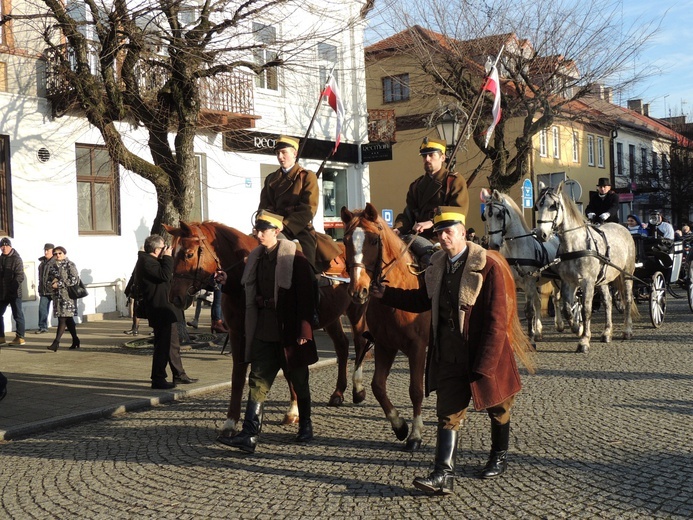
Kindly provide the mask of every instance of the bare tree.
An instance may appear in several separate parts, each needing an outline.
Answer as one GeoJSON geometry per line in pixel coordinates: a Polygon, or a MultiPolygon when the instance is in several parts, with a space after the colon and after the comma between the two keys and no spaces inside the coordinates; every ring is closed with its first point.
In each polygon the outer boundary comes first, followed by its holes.
{"type": "MultiPolygon", "coordinates": [[[[610,84],[616,93],[653,72],[646,64],[636,64],[638,55],[656,31],[657,25],[651,22],[627,24],[622,15],[622,2],[547,0],[416,0],[403,8],[399,3],[382,6],[370,15],[380,21],[377,30],[382,35],[405,29],[407,37],[402,39],[399,51],[413,58],[437,87],[439,96],[455,99],[469,111],[480,89],[487,59],[493,59],[504,45],[499,65],[503,93],[502,108],[504,114],[488,147],[484,146],[483,132],[473,132],[473,139],[481,154],[492,160],[491,186],[505,191],[529,173],[532,137],[558,119],[580,119],[581,113],[574,103],[594,91],[594,84],[610,84]],[[511,140],[506,133],[506,123],[513,118],[521,119],[520,132],[511,140]]],[[[488,125],[490,110],[484,109],[475,124],[482,128],[488,125]]]]}
{"type": "Polygon", "coordinates": [[[123,167],[153,182],[159,204],[152,231],[160,231],[162,223],[174,224],[187,217],[192,205],[195,166],[194,139],[197,132],[225,117],[208,109],[219,96],[230,97],[234,107],[222,107],[217,112],[243,112],[243,96],[252,96],[253,78],[247,73],[262,74],[262,81],[277,81],[277,67],[296,65],[307,45],[330,37],[345,28],[350,21],[332,22],[301,35],[292,34],[283,39],[261,20],[281,23],[282,19],[300,15],[303,8],[315,14],[316,8],[310,0],[201,0],[87,0],[65,3],[61,0],[35,0],[34,13],[7,13],[2,23],[15,19],[32,20],[46,47],[48,94],[56,117],[69,112],[84,114],[89,122],[100,131],[112,159],[123,167]],[[152,161],[139,156],[123,138],[128,125],[145,128],[152,161]]]}

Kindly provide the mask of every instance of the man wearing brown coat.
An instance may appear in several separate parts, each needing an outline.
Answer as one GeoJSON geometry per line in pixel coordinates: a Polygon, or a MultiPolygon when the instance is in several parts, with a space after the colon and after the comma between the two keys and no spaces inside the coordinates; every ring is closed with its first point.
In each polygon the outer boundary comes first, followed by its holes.
{"type": "MultiPolygon", "coordinates": [[[[261,244],[250,253],[241,281],[245,289],[246,304],[245,331],[246,342],[245,361],[252,363],[248,381],[249,393],[242,431],[233,437],[218,437],[217,442],[250,453],[255,452],[262,424],[264,403],[279,370],[282,369],[296,391],[299,416],[299,429],[296,442],[308,442],[313,439],[308,366],[318,361],[317,349],[313,336],[311,323],[315,305],[312,286],[314,275],[308,262],[292,241],[278,239],[282,226],[282,216],[261,210],[257,215],[254,229],[261,244]]],[[[223,284],[226,280],[226,272],[217,273],[217,281],[223,284]]]]}
{"type": "Polygon", "coordinates": [[[457,207],[441,207],[433,220],[433,228],[443,249],[433,255],[420,289],[406,290],[389,287],[375,287],[372,296],[382,297],[382,303],[411,312],[432,311],[431,338],[427,362],[427,393],[433,390],[437,392],[436,408],[438,424],[434,471],[427,477],[415,478],[414,486],[429,493],[448,494],[453,490],[458,431],[465,417],[472,396],[476,410],[486,410],[491,420],[492,451],[486,465],[480,474],[480,478],[493,478],[505,472],[510,428],[510,410],[521,384],[512,349],[507,336],[507,309],[504,280],[500,265],[481,247],[465,240],[465,216],[457,207]]]}

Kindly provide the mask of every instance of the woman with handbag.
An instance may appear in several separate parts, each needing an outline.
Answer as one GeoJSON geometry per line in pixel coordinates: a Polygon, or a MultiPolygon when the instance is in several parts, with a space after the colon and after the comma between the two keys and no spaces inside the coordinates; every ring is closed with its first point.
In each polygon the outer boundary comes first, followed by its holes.
{"type": "Polygon", "coordinates": [[[54,341],[47,349],[57,352],[61,338],[67,327],[72,337],[72,345],[68,348],[75,349],[80,348],[80,341],[76,331],[76,325],[74,319],[76,304],[68,289],[74,287],[73,291],[80,286],[80,278],[75,264],[66,257],[66,248],[58,246],[53,249],[55,261],[48,266],[48,272],[46,278],[47,291],[51,292],[53,300],[54,312],[59,321],[54,341]]]}

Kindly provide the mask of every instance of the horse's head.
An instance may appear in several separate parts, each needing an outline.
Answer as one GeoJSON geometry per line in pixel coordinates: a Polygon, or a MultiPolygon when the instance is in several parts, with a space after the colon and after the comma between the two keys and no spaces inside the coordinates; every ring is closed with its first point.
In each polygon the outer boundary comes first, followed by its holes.
{"type": "Polygon", "coordinates": [[[210,284],[215,271],[220,268],[219,259],[209,243],[213,237],[207,237],[201,225],[196,223],[188,224],[181,220],[179,229],[164,224],[165,229],[174,237],[174,268],[173,280],[169,297],[170,301],[179,308],[184,309],[193,304],[194,294],[210,284]]]}
{"type": "Polygon", "coordinates": [[[351,279],[348,290],[353,301],[358,304],[365,304],[369,297],[369,290],[372,282],[377,281],[382,269],[382,240],[383,224],[380,220],[376,208],[371,204],[367,202],[365,210],[352,212],[345,207],[341,209],[341,217],[345,225],[344,239],[346,264],[351,279]]]}
{"type": "Polygon", "coordinates": [[[563,185],[562,181],[557,188],[547,187],[541,181],[539,185],[540,192],[534,207],[538,226],[538,236],[543,241],[549,241],[557,231],[562,228],[565,216],[565,206],[562,191],[563,185]]]}
{"type": "Polygon", "coordinates": [[[511,216],[504,197],[499,191],[494,189],[493,192],[483,188],[480,193],[481,202],[485,204],[484,211],[482,214],[482,219],[486,224],[486,232],[489,238],[489,249],[498,250],[503,246],[504,240],[507,230],[507,223],[511,216]]]}

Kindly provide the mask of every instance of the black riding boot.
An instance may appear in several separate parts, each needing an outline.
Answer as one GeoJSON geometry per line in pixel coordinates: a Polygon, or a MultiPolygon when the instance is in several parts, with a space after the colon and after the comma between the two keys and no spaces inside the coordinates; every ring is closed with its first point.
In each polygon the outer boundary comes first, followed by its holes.
{"type": "Polygon", "coordinates": [[[434,471],[427,477],[418,477],[414,479],[413,484],[417,489],[434,494],[449,494],[453,491],[455,472],[455,462],[457,450],[458,430],[443,429],[439,428],[437,434],[437,440],[435,458],[434,471]]]}
{"type": "Polygon", "coordinates": [[[261,430],[263,409],[263,403],[260,403],[248,400],[247,406],[243,424],[242,431],[233,437],[220,437],[216,441],[227,446],[239,449],[247,453],[254,453],[257,445],[259,435],[261,430]]]}
{"type": "Polygon", "coordinates": [[[507,453],[509,442],[510,422],[503,425],[498,425],[492,421],[491,425],[492,449],[487,463],[479,476],[484,479],[497,477],[505,472],[507,468],[507,453]]]}
{"type": "Polygon", "coordinates": [[[309,397],[308,399],[302,399],[298,400],[299,422],[299,429],[296,439],[295,437],[296,442],[306,443],[314,439],[311,417],[311,401],[309,397]]]}

